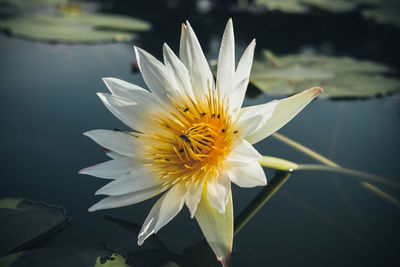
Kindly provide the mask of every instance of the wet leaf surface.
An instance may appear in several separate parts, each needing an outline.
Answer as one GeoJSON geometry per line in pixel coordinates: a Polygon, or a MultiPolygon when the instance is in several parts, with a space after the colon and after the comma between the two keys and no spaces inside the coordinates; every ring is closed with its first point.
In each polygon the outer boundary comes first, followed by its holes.
{"type": "Polygon", "coordinates": [[[134,37],[136,32],[141,31],[145,31],[150,29],[150,24],[144,21],[128,17],[113,15],[86,13],[82,13],[77,15],[63,14],[27,14],[9,18],[0,22],[0,28],[12,35],[35,40],[51,42],[72,43],[88,43],[110,41],[124,41],[129,40],[134,37]]]}
{"type": "Polygon", "coordinates": [[[324,89],[322,97],[337,98],[367,98],[397,92],[400,90],[400,80],[390,77],[392,71],[386,66],[368,61],[363,61],[354,59],[347,57],[335,57],[303,54],[282,56],[275,56],[270,52],[265,50],[261,58],[255,60],[250,78],[250,82],[262,91],[270,95],[275,95],[282,96],[294,94],[311,87],[318,86],[324,89]]]}
{"type": "Polygon", "coordinates": [[[11,199],[0,199],[0,255],[4,255],[23,247],[32,242],[62,228],[70,220],[62,208],[56,207],[41,203],[28,201],[29,200],[11,199]]]}
{"type": "Polygon", "coordinates": [[[20,252],[0,258],[0,266],[9,267],[20,267],[24,266],[39,267],[51,267],[55,266],[60,267],[68,267],[72,266],[83,267],[127,267],[124,257],[106,248],[105,244],[101,242],[101,243],[79,245],[56,247],[50,247],[20,252]]]}

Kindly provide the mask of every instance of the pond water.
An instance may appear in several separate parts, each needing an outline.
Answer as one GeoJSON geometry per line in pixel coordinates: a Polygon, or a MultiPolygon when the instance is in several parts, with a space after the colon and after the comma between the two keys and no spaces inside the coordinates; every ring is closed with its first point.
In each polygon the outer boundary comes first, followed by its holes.
{"type": "MultiPolygon", "coordinates": [[[[147,244],[138,248],[135,234],[104,216],[109,216],[141,225],[157,198],[123,208],[88,213],[87,208],[102,198],[92,194],[107,181],[78,174],[79,169],[107,160],[102,150],[82,133],[92,129],[127,129],[102,105],[95,92],[107,92],[101,77],[116,77],[145,87],[140,74],[131,72],[131,64],[134,59],[133,43],[160,57],[162,42],[167,41],[176,52],[180,27],[176,17],[168,25],[168,30],[160,25],[161,19],[155,19],[153,31],[130,43],[87,45],[54,45],[0,36],[1,122],[1,166],[0,197],[19,197],[46,202],[64,207],[72,216],[72,223],[51,239],[48,245],[59,245],[105,241],[111,247],[124,252],[131,252],[137,262],[143,257],[153,257],[139,266],[150,266],[151,260],[161,259],[165,254],[143,253],[152,248],[147,244]]],[[[369,191],[361,185],[361,179],[347,175],[313,171],[295,172],[282,188],[235,237],[232,266],[396,266],[400,263],[399,249],[400,225],[399,207],[369,191]]],[[[364,100],[340,101],[317,99],[279,132],[322,154],[342,166],[385,177],[400,182],[398,168],[400,156],[400,97],[396,95],[364,100]]],[[[211,21],[196,24],[198,17],[192,23],[210,59],[215,57],[219,40],[228,16],[233,16],[239,50],[254,37],[260,40],[257,49],[272,48],[279,52],[298,52],[301,47],[294,50],[294,45],[283,44],[299,35],[287,37],[284,32],[270,34],[259,27],[246,31],[251,23],[261,23],[249,16],[224,14],[219,25],[213,29],[211,21]],[[271,39],[271,47],[266,41],[271,39]]],[[[201,240],[202,235],[196,221],[191,219],[185,207],[178,216],[157,234],[171,253],[181,254],[184,248],[201,240]]],[[[317,163],[312,159],[272,137],[255,145],[261,154],[279,157],[300,163],[317,163]]],[[[342,47],[328,37],[319,41],[304,42],[304,36],[295,42],[320,49],[322,43],[335,48],[332,53],[366,58],[368,49],[361,47],[359,51],[353,46],[363,40],[349,38],[349,45],[342,47]]],[[[238,215],[262,188],[244,189],[233,186],[234,212],[238,215]]],[[[379,52],[373,53],[370,58],[397,66],[382,45],[383,39],[368,38],[379,52]]],[[[245,99],[245,106],[264,102],[273,99],[262,93],[245,99]]],[[[398,189],[375,184],[396,199],[400,197],[398,189]]],[[[320,36],[331,31],[338,36],[337,29],[314,29],[320,36]]],[[[274,171],[265,169],[269,180],[274,176],[274,171]]]]}

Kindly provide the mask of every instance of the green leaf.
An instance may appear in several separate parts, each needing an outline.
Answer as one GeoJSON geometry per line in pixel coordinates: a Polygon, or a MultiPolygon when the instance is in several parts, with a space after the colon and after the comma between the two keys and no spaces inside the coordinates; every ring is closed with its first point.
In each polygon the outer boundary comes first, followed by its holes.
{"type": "Polygon", "coordinates": [[[51,247],[24,251],[16,253],[0,258],[0,266],[15,267],[23,267],[27,266],[34,267],[52,266],[63,267],[77,266],[88,267],[128,267],[123,256],[118,254],[107,248],[103,242],[100,243],[51,247]]]}
{"type": "Polygon", "coordinates": [[[22,199],[12,198],[5,198],[0,200],[0,208],[3,209],[13,209],[18,210],[18,204],[22,201],[23,201],[22,199]]]}
{"type": "Polygon", "coordinates": [[[150,29],[150,24],[141,20],[123,16],[88,13],[82,13],[77,15],[59,14],[27,14],[15,17],[11,17],[0,22],[0,28],[7,31],[11,34],[17,36],[35,40],[52,42],[75,43],[88,43],[108,41],[124,41],[129,40],[135,36],[135,32],[140,31],[145,31],[150,29]]]}
{"type": "Polygon", "coordinates": [[[56,230],[61,228],[68,222],[69,218],[65,214],[62,208],[50,206],[46,204],[28,201],[29,200],[13,199],[0,199],[0,255],[3,255],[19,249],[43,237],[56,230]]]}
{"type": "Polygon", "coordinates": [[[400,6],[399,6],[395,8],[386,7],[373,9],[363,9],[362,12],[362,16],[366,18],[374,20],[379,23],[386,24],[392,24],[398,27],[400,27],[400,6]]]}
{"type": "Polygon", "coordinates": [[[19,9],[42,8],[41,7],[55,6],[64,4],[68,4],[68,0],[0,0],[0,5],[6,5],[13,6],[19,9]]]}
{"type": "MultiPolygon", "coordinates": [[[[397,0],[255,0],[255,5],[259,7],[263,7],[270,11],[278,11],[286,13],[301,14],[309,13],[316,9],[334,13],[342,13],[357,10],[361,10],[361,13],[365,18],[372,19],[379,23],[385,23],[394,25],[400,27],[400,2],[397,0]]],[[[243,7],[243,2],[239,4],[243,7]]]]}
{"type": "Polygon", "coordinates": [[[281,56],[276,56],[265,49],[263,58],[254,60],[252,72],[250,78],[250,82],[262,91],[270,95],[276,95],[280,96],[291,95],[302,91],[307,88],[317,86],[324,89],[321,97],[338,98],[365,98],[392,93],[400,91],[400,80],[389,77],[391,70],[386,66],[368,61],[362,61],[346,57],[335,57],[316,55],[308,55],[304,54],[281,56]]]}
{"type": "Polygon", "coordinates": [[[125,263],[125,258],[121,255],[114,253],[110,256],[104,257],[97,257],[95,267],[127,267],[130,266],[125,263]]]}

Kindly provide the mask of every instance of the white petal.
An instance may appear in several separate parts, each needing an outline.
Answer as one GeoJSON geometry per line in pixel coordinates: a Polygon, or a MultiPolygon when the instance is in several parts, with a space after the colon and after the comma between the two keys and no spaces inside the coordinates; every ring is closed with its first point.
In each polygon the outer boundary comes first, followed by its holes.
{"type": "Polygon", "coordinates": [[[251,135],[255,132],[267,122],[271,117],[279,101],[274,100],[267,103],[259,105],[247,107],[241,110],[237,124],[235,126],[238,130],[239,135],[244,138],[251,135]]]}
{"type": "Polygon", "coordinates": [[[198,204],[201,198],[201,196],[205,180],[205,176],[204,178],[194,183],[189,183],[191,184],[187,185],[186,204],[190,212],[192,218],[194,217],[197,207],[198,204]]]}
{"type": "Polygon", "coordinates": [[[149,98],[153,100],[153,102],[156,102],[156,98],[152,96],[152,94],[148,91],[136,85],[127,82],[116,78],[106,77],[107,78],[102,78],[103,81],[112,94],[118,97],[127,99],[128,100],[132,101],[135,103],[140,103],[144,100],[142,99],[147,99],[149,98]]]}
{"type": "Polygon", "coordinates": [[[231,152],[227,158],[226,161],[229,165],[234,166],[245,166],[259,160],[262,156],[258,152],[250,143],[243,139],[240,139],[234,146],[231,152]]]}
{"type": "Polygon", "coordinates": [[[124,157],[124,156],[115,152],[111,151],[108,151],[104,153],[109,157],[113,159],[118,159],[124,157]]]}
{"type": "Polygon", "coordinates": [[[258,162],[254,162],[254,163],[241,167],[235,167],[230,170],[229,169],[229,174],[231,181],[241,187],[246,187],[265,186],[267,183],[266,177],[262,167],[261,166],[258,162]]]}
{"type": "Polygon", "coordinates": [[[246,91],[248,86],[251,69],[253,61],[254,51],[256,43],[254,38],[253,40],[248,46],[242,56],[238,64],[233,80],[233,85],[232,92],[230,98],[230,104],[233,110],[240,108],[242,106],[246,91]]]}
{"type": "Polygon", "coordinates": [[[100,188],[95,194],[98,195],[123,195],[129,193],[138,191],[153,187],[160,184],[162,182],[155,178],[146,168],[142,168],[138,167],[130,172],[100,188]]]}
{"type": "Polygon", "coordinates": [[[214,89],[214,82],[212,74],[207,61],[204,55],[198,40],[192,28],[188,22],[186,22],[186,33],[184,34],[185,38],[185,44],[182,46],[185,48],[180,51],[182,55],[181,59],[184,64],[188,70],[191,79],[192,87],[195,96],[201,100],[206,96],[209,87],[214,89]]]}
{"type": "Polygon", "coordinates": [[[217,79],[217,89],[220,90],[222,96],[231,93],[232,89],[232,84],[234,76],[235,68],[235,55],[234,38],[234,34],[232,22],[232,19],[229,19],[226,26],[222,39],[219,54],[218,60],[217,79]]]}
{"type": "Polygon", "coordinates": [[[141,132],[145,132],[158,126],[153,120],[149,120],[152,112],[156,113],[159,109],[159,107],[156,103],[143,98],[140,103],[129,102],[121,98],[117,97],[113,95],[102,93],[98,93],[99,98],[101,99],[104,104],[110,111],[115,116],[125,124],[131,128],[141,132]]]}
{"type": "Polygon", "coordinates": [[[83,133],[87,136],[100,145],[110,150],[129,157],[133,157],[136,155],[139,148],[138,143],[138,138],[130,134],[118,131],[106,130],[93,130],[83,133]]]}
{"type": "Polygon", "coordinates": [[[203,193],[195,215],[197,221],[208,243],[216,255],[218,260],[221,262],[223,267],[228,267],[229,265],[232,248],[233,234],[233,212],[232,199],[231,192],[229,192],[228,202],[225,209],[225,213],[221,213],[211,205],[206,196],[207,195],[203,193]]]}
{"type": "Polygon", "coordinates": [[[210,204],[220,212],[223,213],[225,212],[225,208],[228,201],[231,190],[231,183],[230,179],[228,175],[224,173],[225,174],[222,174],[218,177],[211,177],[213,178],[207,180],[207,197],[210,204]]]}
{"type": "Polygon", "coordinates": [[[253,144],[267,137],[272,134],[278,130],[288,122],[295,116],[309,103],[317,96],[322,92],[322,89],[318,87],[314,87],[292,96],[279,101],[270,119],[255,132],[251,135],[246,137],[246,140],[253,144]]]}
{"type": "Polygon", "coordinates": [[[176,78],[177,89],[181,95],[187,95],[193,99],[193,93],[190,81],[190,77],[188,71],[185,66],[168,46],[165,42],[163,48],[164,62],[167,70],[170,75],[176,78]]]}
{"type": "Polygon", "coordinates": [[[109,179],[115,179],[131,171],[141,165],[135,158],[127,157],[122,157],[115,159],[111,160],[89,167],[83,169],[78,173],[83,174],[91,175],[97,177],[109,179]]]}
{"type": "Polygon", "coordinates": [[[168,100],[168,95],[175,95],[176,85],[172,83],[171,79],[169,79],[165,66],[159,61],[150,54],[142,49],[134,47],[139,67],[144,80],[147,85],[152,92],[157,95],[160,100],[164,101],[168,100]]]}
{"type": "Polygon", "coordinates": [[[179,212],[182,208],[184,203],[186,190],[184,185],[178,184],[173,187],[158,200],[151,210],[144,223],[138,236],[138,244],[142,245],[145,239],[147,239],[151,234],[155,233],[175,217],[179,212]]]}
{"type": "Polygon", "coordinates": [[[185,24],[183,22],[181,25],[180,48],[179,49],[179,57],[182,63],[187,66],[189,59],[187,58],[188,54],[188,53],[186,50],[186,40],[187,28],[185,24]]]}
{"type": "Polygon", "coordinates": [[[116,208],[131,205],[146,200],[155,196],[166,190],[167,189],[160,186],[156,186],[151,188],[150,188],[136,192],[131,193],[123,195],[113,196],[108,197],[103,199],[88,209],[90,213],[97,210],[106,209],[116,208]]]}

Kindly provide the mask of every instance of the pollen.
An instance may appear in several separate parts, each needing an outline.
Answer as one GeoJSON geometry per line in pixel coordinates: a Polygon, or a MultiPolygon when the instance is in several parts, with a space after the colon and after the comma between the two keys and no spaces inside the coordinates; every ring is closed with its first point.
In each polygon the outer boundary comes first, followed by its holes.
{"type": "Polygon", "coordinates": [[[169,186],[181,181],[198,182],[202,179],[218,172],[223,168],[224,160],[230,152],[232,142],[236,137],[232,124],[231,118],[227,112],[226,107],[217,90],[213,90],[209,89],[208,95],[203,99],[191,98],[187,96],[182,96],[170,100],[174,104],[169,111],[152,119],[159,125],[159,130],[151,132],[146,137],[148,141],[145,150],[145,156],[149,161],[150,169],[152,169],[165,186],[169,186]]]}

